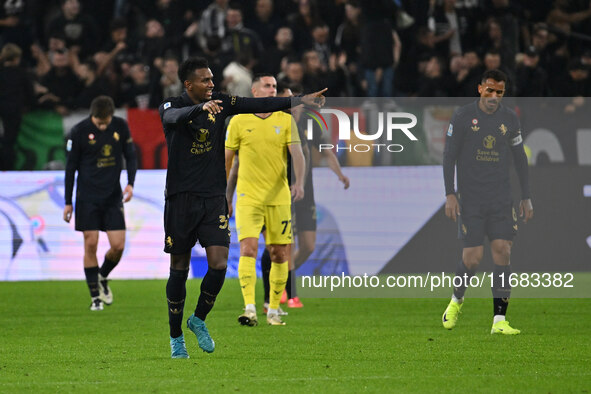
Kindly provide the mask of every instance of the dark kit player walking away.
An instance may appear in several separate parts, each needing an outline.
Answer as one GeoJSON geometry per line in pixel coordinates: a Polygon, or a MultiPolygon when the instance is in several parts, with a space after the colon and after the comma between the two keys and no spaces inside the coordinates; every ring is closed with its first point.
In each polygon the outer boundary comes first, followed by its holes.
{"type": "Polygon", "coordinates": [[[114,116],[114,102],[109,96],[99,96],[92,101],[90,117],[77,124],[72,128],[67,144],[68,153],[65,176],[65,206],[63,214],[64,220],[69,223],[73,212],[72,197],[76,170],[78,171],[76,197],[75,229],[84,233],[84,268],[87,282],[92,298],[90,310],[98,311],[103,309],[103,303],[110,305],[113,301],[113,295],[108,285],[107,277],[121,259],[125,243],[125,223],[123,202],[129,202],[133,195],[133,188],[137,167],[135,150],[127,123],[124,119],[114,116]],[[107,233],[110,249],[106,252],[103,263],[99,270],[96,253],[99,235],[99,230],[107,233]],[[122,155],[126,158],[128,183],[122,194],[120,176],[123,165],[122,155]]]}
{"type": "Polygon", "coordinates": [[[170,274],[166,289],[169,315],[171,358],[189,358],[181,328],[191,251],[197,241],[205,248],[208,262],[208,270],[202,281],[200,295],[194,312],[187,321],[187,327],[196,335],[199,346],[203,351],[210,353],[214,351],[215,345],[209,334],[204,321],[211,310],[224,282],[226,272],[230,234],[228,223],[228,207],[226,199],[225,138],[225,117],[240,113],[262,113],[283,110],[302,103],[319,107],[324,103],[324,90],[298,98],[246,98],[213,93],[213,75],[206,60],[202,58],[190,58],[183,62],[179,69],[179,77],[186,91],[180,96],[167,99],[159,108],[168,148],[168,166],[166,183],[164,220],[165,236],[165,252],[170,254],[170,274]]]}
{"type": "Polygon", "coordinates": [[[517,232],[517,216],[512,200],[509,171],[511,155],[518,175],[522,196],[518,211],[526,224],[533,216],[533,208],[530,197],[527,158],[524,150],[520,124],[515,112],[502,105],[501,100],[505,92],[507,76],[497,69],[485,72],[478,87],[480,98],[475,102],[460,108],[454,113],[447,132],[443,163],[446,198],[445,213],[451,219],[458,222],[458,233],[463,242],[462,260],[458,266],[454,286],[462,280],[461,285],[454,288],[453,296],[442,317],[443,326],[448,329],[455,327],[462,306],[467,285],[474,274],[483,256],[483,244],[485,235],[489,238],[494,266],[493,280],[491,286],[493,298],[494,315],[491,334],[515,335],[521,332],[511,327],[505,318],[511,291],[509,279],[511,273],[510,256],[513,239],[517,232]],[[454,176],[457,165],[458,195],[454,189],[454,176]]]}

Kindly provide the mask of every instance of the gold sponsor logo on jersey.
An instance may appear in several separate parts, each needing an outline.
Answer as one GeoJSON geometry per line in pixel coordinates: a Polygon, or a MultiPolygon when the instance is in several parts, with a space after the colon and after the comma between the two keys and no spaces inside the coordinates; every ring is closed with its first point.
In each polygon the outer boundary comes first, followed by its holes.
{"type": "Polygon", "coordinates": [[[514,223],[513,228],[515,231],[518,231],[518,226],[519,225],[515,224],[514,223]]]}
{"type": "Polygon", "coordinates": [[[208,120],[212,122],[213,123],[217,122],[216,121],[215,115],[210,113],[208,115],[208,120]]]}
{"type": "Polygon", "coordinates": [[[499,131],[500,129],[502,135],[504,136],[507,132],[508,129],[507,128],[504,124],[501,124],[499,128],[499,131]]]}
{"type": "Polygon", "coordinates": [[[515,208],[513,206],[512,211],[512,213],[513,221],[517,221],[517,216],[515,208]]]}
{"type": "Polygon", "coordinates": [[[496,138],[491,135],[487,135],[483,140],[483,146],[487,149],[493,149],[496,143],[496,138]]]}
{"type": "Polygon", "coordinates": [[[173,240],[172,240],[171,236],[167,236],[166,241],[165,240],[167,247],[172,248],[173,244],[173,240]]]}
{"type": "Polygon", "coordinates": [[[101,149],[101,154],[102,152],[103,156],[110,156],[112,151],[112,146],[108,144],[105,144],[101,149]]]}
{"type": "Polygon", "coordinates": [[[236,103],[237,98],[236,96],[232,96],[231,99],[231,105],[235,105],[236,103]]]}
{"type": "Polygon", "coordinates": [[[120,137],[118,133],[118,132],[115,131],[113,134],[113,139],[114,137],[115,141],[119,141],[120,137]]]}
{"type": "Polygon", "coordinates": [[[467,233],[467,229],[464,223],[463,225],[462,223],[461,227],[463,235],[466,235],[467,233]]]}

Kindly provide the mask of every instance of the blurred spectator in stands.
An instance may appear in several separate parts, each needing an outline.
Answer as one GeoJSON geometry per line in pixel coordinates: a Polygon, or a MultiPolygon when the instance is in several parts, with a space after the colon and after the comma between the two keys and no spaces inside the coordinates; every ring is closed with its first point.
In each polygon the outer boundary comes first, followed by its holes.
{"type": "Polygon", "coordinates": [[[431,0],[430,3],[429,29],[435,33],[437,50],[441,55],[446,57],[456,55],[461,55],[463,52],[463,47],[470,32],[467,18],[462,16],[456,8],[456,0],[444,0],[437,5],[436,0],[431,0]]]}
{"type": "Polygon", "coordinates": [[[316,4],[314,0],[298,0],[298,11],[288,16],[288,21],[292,29],[294,36],[294,47],[297,52],[301,53],[311,47],[313,42],[312,35],[311,36],[312,27],[321,22],[316,4]]]}
{"type": "Polygon", "coordinates": [[[272,0],[257,0],[256,3],[254,16],[249,20],[245,20],[245,26],[255,32],[260,39],[265,50],[268,50],[275,45],[274,38],[278,29],[282,25],[282,21],[278,17],[274,15],[273,2],[272,0]]]}
{"type": "Polygon", "coordinates": [[[310,49],[303,54],[303,69],[304,67],[303,83],[304,91],[317,91],[327,87],[329,91],[326,92],[326,95],[332,97],[340,97],[345,91],[345,82],[344,74],[342,69],[345,65],[346,58],[342,58],[340,64],[337,64],[338,60],[336,55],[332,55],[331,68],[323,65],[320,59],[320,55],[316,50],[310,49]]]}
{"type": "Polygon", "coordinates": [[[367,95],[371,97],[393,97],[394,77],[394,70],[400,58],[401,44],[397,34],[393,27],[392,17],[395,13],[396,7],[393,1],[381,1],[361,2],[362,13],[361,48],[360,67],[364,70],[363,74],[367,87],[367,95]]]}
{"type": "Polygon", "coordinates": [[[124,68],[123,73],[127,72],[129,67],[135,56],[135,46],[133,42],[128,36],[128,31],[126,21],[122,19],[114,19],[111,23],[109,40],[103,44],[102,49],[96,53],[101,54],[100,59],[95,58],[98,68],[98,73],[102,74],[105,68],[112,64],[118,69],[124,68]]]}
{"type": "Polygon", "coordinates": [[[156,101],[160,102],[169,97],[181,96],[184,87],[178,76],[179,64],[177,58],[170,56],[164,59],[162,63],[161,74],[158,91],[160,98],[156,101]]]}
{"type": "Polygon", "coordinates": [[[513,96],[515,93],[515,74],[513,70],[506,67],[504,63],[501,55],[499,51],[494,48],[491,48],[485,53],[483,62],[484,66],[484,71],[493,70],[498,69],[504,72],[507,76],[507,80],[505,86],[505,96],[513,96]]]}
{"type": "Polygon", "coordinates": [[[555,82],[553,88],[553,95],[557,97],[576,97],[578,96],[587,97],[591,96],[591,83],[589,77],[589,69],[578,59],[572,59],[568,66],[568,71],[559,77],[555,82]]]}
{"type": "Polygon", "coordinates": [[[17,45],[21,50],[21,58],[27,65],[32,61],[29,49],[33,41],[32,30],[32,23],[27,12],[28,0],[5,0],[0,2],[0,47],[7,43],[12,43],[17,45]]]}
{"type": "Polygon", "coordinates": [[[129,75],[124,81],[119,102],[120,105],[126,108],[137,108],[142,109],[153,108],[157,108],[160,103],[160,95],[154,94],[153,91],[154,87],[150,82],[150,67],[145,63],[141,61],[135,61],[132,65],[129,71],[129,75]]]}
{"type": "Polygon", "coordinates": [[[539,58],[539,66],[546,69],[550,62],[551,53],[548,47],[549,39],[549,34],[547,25],[543,23],[539,23],[533,26],[531,37],[531,44],[535,49],[538,54],[539,58]]]}
{"type": "Polygon", "coordinates": [[[548,95],[549,91],[547,74],[539,65],[540,58],[538,53],[536,47],[532,45],[527,48],[523,56],[521,64],[517,68],[515,81],[516,91],[516,96],[521,97],[543,97],[548,95]]]}
{"type": "Polygon", "coordinates": [[[253,73],[254,60],[249,51],[242,51],[238,53],[237,58],[225,67],[223,71],[223,79],[222,86],[228,94],[236,96],[248,97],[252,97],[251,89],[253,73]]]}
{"type": "Polygon", "coordinates": [[[506,45],[503,31],[499,22],[493,18],[489,18],[486,23],[486,31],[485,36],[482,41],[481,52],[482,53],[493,51],[499,54],[500,60],[504,66],[503,71],[513,72],[515,67],[515,56],[517,52],[514,51],[514,46],[506,45]]]}
{"type": "Polygon", "coordinates": [[[33,105],[35,100],[34,95],[33,86],[25,70],[20,65],[22,54],[21,50],[16,44],[8,43],[3,46],[0,52],[0,171],[8,171],[14,169],[15,157],[15,146],[23,114],[25,108],[33,105]]]}
{"type": "Polygon", "coordinates": [[[231,3],[226,13],[226,22],[227,30],[226,35],[223,39],[222,44],[222,52],[233,59],[240,57],[244,58],[246,53],[250,57],[250,61],[254,65],[261,56],[263,49],[261,42],[257,34],[253,31],[244,27],[242,16],[242,11],[238,3],[231,3]]]}
{"type": "Polygon", "coordinates": [[[356,72],[356,64],[358,61],[361,51],[360,43],[361,23],[360,17],[361,15],[361,9],[357,0],[348,0],[345,6],[345,12],[346,18],[344,22],[338,26],[335,38],[335,44],[340,50],[344,51],[347,57],[347,63],[349,67],[349,72],[356,72]]]}
{"type": "Polygon", "coordinates": [[[413,42],[405,48],[402,48],[404,54],[400,60],[400,65],[398,69],[402,77],[398,79],[398,88],[407,94],[412,95],[418,91],[418,83],[421,72],[419,69],[419,62],[426,61],[437,54],[435,50],[435,34],[425,26],[422,26],[417,29],[417,32],[413,42]]]}
{"type": "Polygon", "coordinates": [[[48,27],[48,33],[52,34],[56,32],[62,32],[65,38],[68,48],[79,47],[79,52],[80,56],[85,57],[93,54],[99,43],[99,33],[94,19],[88,14],[81,13],[81,6],[78,0],[61,0],[61,13],[49,22],[48,27]]]}
{"type": "Polygon", "coordinates": [[[83,84],[82,90],[74,101],[72,107],[75,109],[89,109],[92,101],[95,98],[101,95],[107,95],[110,93],[107,81],[102,77],[97,77],[97,66],[95,62],[92,58],[88,58],[75,68],[75,71],[78,77],[83,84]]]}
{"type": "Polygon", "coordinates": [[[213,74],[213,82],[215,86],[214,90],[221,90],[222,86],[224,68],[231,62],[232,58],[229,59],[221,53],[221,39],[216,36],[211,36],[207,38],[206,46],[203,49],[202,56],[208,60],[209,67],[213,74]]]}
{"type": "Polygon", "coordinates": [[[419,83],[418,97],[446,97],[450,96],[449,85],[448,87],[449,80],[444,75],[444,67],[441,58],[436,56],[432,56],[427,63],[419,83]]]}
{"type": "Polygon", "coordinates": [[[125,20],[121,19],[114,19],[111,23],[109,40],[103,45],[102,49],[94,55],[94,59],[97,65],[97,75],[105,77],[109,84],[109,90],[112,92],[111,97],[120,97],[121,84],[124,77],[128,76],[131,65],[135,59],[132,41],[128,39],[128,32],[125,20]]]}
{"type": "MultiPolygon", "coordinates": [[[[521,46],[521,39],[524,35],[524,43],[529,43],[529,33],[523,10],[518,4],[520,2],[511,2],[508,0],[491,0],[490,6],[484,9],[484,14],[488,16],[493,17],[498,24],[502,33],[502,41],[500,45],[505,48],[508,53],[512,54],[513,58],[518,53],[521,46]]],[[[514,60],[510,62],[508,58],[503,57],[503,63],[508,67],[514,69],[514,60]]]]}
{"type": "Polygon", "coordinates": [[[185,17],[184,6],[179,0],[156,0],[156,7],[153,8],[154,13],[150,15],[151,19],[155,19],[160,22],[161,26],[164,30],[170,47],[177,50],[182,41],[183,34],[185,30],[192,21],[188,21],[185,17]]]}
{"type": "Polygon", "coordinates": [[[337,29],[335,40],[335,44],[338,49],[344,52],[346,59],[347,74],[350,85],[350,92],[352,96],[362,96],[361,78],[359,74],[359,69],[358,64],[361,51],[360,41],[361,27],[361,9],[357,0],[348,0],[345,6],[345,20],[337,29]]]}
{"type": "Polygon", "coordinates": [[[206,8],[201,15],[199,26],[199,41],[202,48],[206,47],[208,37],[218,37],[221,41],[226,35],[226,25],[225,27],[226,14],[228,7],[228,0],[216,0],[206,8]]]}
{"type": "Polygon", "coordinates": [[[57,49],[59,50],[49,52],[49,59],[51,64],[51,68],[47,74],[41,79],[41,85],[48,89],[48,93],[39,98],[39,102],[46,108],[50,108],[55,110],[62,115],[67,115],[70,109],[74,107],[74,101],[79,95],[83,85],[74,72],[72,66],[72,60],[68,49],[57,49]]]}
{"type": "Polygon", "coordinates": [[[483,71],[483,67],[480,59],[476,51],[472,50],[466,52],[462,58],[462,64],[456,76],[456,95],[459,97],[472,97],[478,95],[477,87],[480,82],[483,71]]]}
{"type": "Polygon", "coordinates": [[[275,35],[275,46],[265,50],[263,54],[261,62],[258,63],[256,68],[258,72],[267,72],[277,76],[281,70],[281,62],[285,57],[295,55],[295,52],[292,47],[293,37],[291,29],[287,26],[282,26],[277,31],[275,35]]]}
{"type": "Polygon", "coordinates": [[[315,50],[318,53],[320,61],[324,68],[327,68],[329,64],[329,60],[331,55],[334,51],[330,41],[330,32],[329,28],[327,24],[322,22],[312,27],[313,44],[311,49],[315,50]]]}
{"type": "Polygon", "coordinates": [[[546,18],[547,23],[563,30],[570,30],[571,26],[577,24],[590,18],[591,16],[591,2],[587,3],[585,8],[577,12],[574,12],[570,9],[572,5],[569,0],[556,0],[554,3],[554,7],[548,14],[546,18]],[[565,28],[567,24],[569,28],[565,28]]]}
{"type": "Polygon", "coordinates": [[[139,39],[137,46],[137,56],[146,60],[147,64],[153,66],[156,59],[157,59],[161,62],[163,56],[166,49],[169,48],[169,42],[165,35],[165,31],[161,23],[155,19],[150,19],[145,24],[144,36],[139,39]]]}
{"type": "Polygon", "coordinates": [[[286,58],[284,62],[285,64],[284,69],[278,76],[282,83],[289,85],[302,85],[304,77],[304,68],[302,62],[296,57],[289,56],[291,57],[286,58]]]}

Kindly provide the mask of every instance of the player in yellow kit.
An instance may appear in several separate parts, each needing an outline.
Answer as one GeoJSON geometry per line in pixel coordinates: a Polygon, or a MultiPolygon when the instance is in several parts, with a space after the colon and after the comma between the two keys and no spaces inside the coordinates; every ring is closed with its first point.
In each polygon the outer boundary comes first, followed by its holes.
{"type": "MultiPolygon", "coordinates": [[[[261,114],[243,114],[235,116],[229,123],[225,147],[227,173],[230,172],[234,155],[239,151],[240,163],[238,173],[236,211],[236,226],[240,243],[239,278],[245,305],[245,311],[238,319],[241,324],[251,326],[258,325],[255,306],[256,262],[259,235],[264,224],[266,228],[266,242],[270,248],[272,264],[269,276],[271,289],[269,308],[267,314],[267,323],[273,325],[285,325],[278,314],[279,302],[287,281],[289,252],[288,247],[292,242],[291,217],[291,198],[297,201],[303,198],[304,190],[305,163],[296,126],[291,115],[283,112],[274,112],[261,114]],[[287,150],[291,153],[297,181],[290,189],[287,179],[287,150]]],[[[253,78],[252,91],[254,97],[269,97],[276,96],[277,83],[273,75],[263,74],[253,78]]]]}

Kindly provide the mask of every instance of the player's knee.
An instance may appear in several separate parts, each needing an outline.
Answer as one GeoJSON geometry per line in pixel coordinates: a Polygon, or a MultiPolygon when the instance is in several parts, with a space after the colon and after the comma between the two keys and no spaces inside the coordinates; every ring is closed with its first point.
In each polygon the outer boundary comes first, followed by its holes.
{"type": "Polygon", "coordinates": [[[122,254],[124,250],[125,244],[124,242],[116,242],[118,243],[114,243],[111,245],[111,249],[113,254],[120,257],[122,254]]]}
{"type": "Polygon", "coordinates": [[[494,257],[495,263],[499,265],[508,265],[510,260],[511,248],[511,244],[508,242],[496,242],[491,245],[491,250],[494,257]]]}
{"type": "Polygon", "coordinates": [[[190,261],[190,252],[189,254],[175,255],[170,255],[171,259],[170,260],[170,265],[172,269],[179,270],[185,270],[189,269],[190,261]]]}
{"type": "Polygon", "coordinates": [[[283,262],[288,260],[288,256],[287,249],[284,245],[276,245],[272,246],[270,251],[271,259],[274,262],[283,262]]]}
{"type": "Polygon", "coordinates": [[[84,242],[85,253],[92,253],[96,254],[98,245],[98,238],[90,237],[85,237],[84,242]]]}
{"type": "Polygon", "coordinates": [[[241,256],[248,257],[256,258],[257,256],[257,252],[256,248],[250,246],[246,246],[242,247],[241,245],[241,256]]]}
{"type": "Polygon", "coordinates": [[[482,259],[483,256],[481,252],[475,251],[471,251],[473,252],[464,253],[463,256],[463,261],[465,266],[470,270],[475,270],[478,268],[479,264],[482,259]]]}

